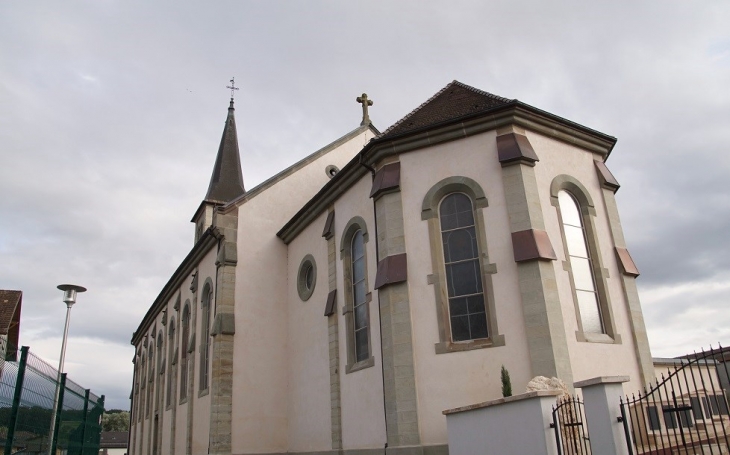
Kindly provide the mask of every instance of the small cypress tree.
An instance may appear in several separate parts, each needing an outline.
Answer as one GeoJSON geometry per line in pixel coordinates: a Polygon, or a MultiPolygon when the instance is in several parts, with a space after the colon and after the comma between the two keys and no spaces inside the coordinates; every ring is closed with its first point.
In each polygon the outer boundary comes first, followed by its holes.
{"type": "Polygon", "coordinates": [[[502,365],[501,369],[501,373],[502,393],[503,397],[507,397],[512,396],[512,389],[510,377],[508,370],[502,365]]]}

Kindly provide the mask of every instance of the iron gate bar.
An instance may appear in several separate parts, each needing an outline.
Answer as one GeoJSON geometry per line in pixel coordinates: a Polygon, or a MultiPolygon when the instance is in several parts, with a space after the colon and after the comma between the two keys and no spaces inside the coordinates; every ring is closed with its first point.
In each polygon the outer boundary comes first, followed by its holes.
{"type": "MultiPolygon", "coordinates": [[[[622,397],[620,397],[620,404],[621,420],[620,420],[623,424],[625,436],[627,441],[631,441],[631,437],[627,425],[627,421],[626,416],[625,409],[622,397]]],[[[628,443],[628,449],[629,455],[633,455],[633,449],[632,444],[628,443]]]]}
{"type": "Polygon", "coordinates": [[[624,434],[630,455],[673,453],[678,449],[683,453],[725,453],[730,447],[726,426],[730,420],[727,385],[729,361],[720,345],[719,351],[711,347],[708,351],[696,352],[674,362],[674,368],[667,371],[667,376],[662,375],[641,392],[623,397],[619,400],[621,415],[618,420],[624,424],[624,434]]]}
{"type": "MultiPolygon", "coordinates": [[[[713,393],[714,398],[717,403],[718,411],[718,415],[722,417],[722,410],[720,406],[720,402],[718,400],[718,395],[715,389],[714,382],[711,381],[711,385],[713,393]]],[[[721,394],[724,401],[724,405],[727,415],[730,415],[730,409],[728,409],[728,405],[724,390],[721,389],[721,394]]],[[[727,442],[727,436],[725,428],[725,425],[721,425],[722,432],[725,439],[727,442]]],[[[710,351],[713,361],[715,357],[713,348],[711,346],[710,351]]],[[[709,373],[709,364],[705,364],[706,368],[709,373]]]]}
{"type": "MultiPolygon", "coordinates": [[[[696,426],[696,419],[694,415],[694,410],[692,406],[691,392],[689,387],[689,383],[687,379],[687,375],[686,368],[681,368],[682,374],[685,381],[685,385],[687,390],[687,399],[689,400],[690,404],[687,411],[692,411],[691,414],[687,414],[688,424],[696,426]],[[694,423],[690,422],[694,418],[694,423]]],[[[689,431],[690,435],[690,439],[693,446],[695,446],[694,437],[694,431],[689,431]]],[[[699,428],[697,428],[698,444],[701,448],[702,443],[702,439],[699,433],[699,428]]],[[[681,384],[681,378],[680,380],[680,386],[681,384]]]]}
{"type": "Polygon", "coordinates": [[[564,453],[577,455],[590,453],[589,437],[587,436],[584,424],[585,418],[583,407],[583,402],[576,396],[557,400],[557,404],[553,406],[552,417],[553,421],[550,425],[554,430],[558,455],[562,455],[564,453]]]}

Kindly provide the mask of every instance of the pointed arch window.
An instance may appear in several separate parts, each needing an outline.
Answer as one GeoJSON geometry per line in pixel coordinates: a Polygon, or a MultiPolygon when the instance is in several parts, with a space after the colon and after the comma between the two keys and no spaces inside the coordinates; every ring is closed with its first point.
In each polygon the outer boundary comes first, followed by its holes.
{"type": "Polygon", "coordinates": [[[211,311],[212,303],[212,290],[210,284],[206,283],[203,292],[203,296],[201,304],[202,308],[201,322],[200,357],[200,391],[204,391],[208,389],[209,382],[210,334],[211,311]]]}
{"type": "Polygon", "coordinates": [[[172,366],[175,362],[174,358],[175,354],[175,319],[171,318],[168,328],[168,345],[169,349],[168,356],[168,361],[169,365],[167,369],[166,402],[166,407],[171,405],[172,398],[173,370],[172,366]]]}
{"type": "Polygon", "coordinates": [[[188,355],[188,347],[190,336],[190,308],[188,302],[185,303],[182,315],[182,334],[180,348],[180,397],[181,401],[187,398],[188,380],[188,372],[189,368],[188,363],[189,356],[188,355]]]}

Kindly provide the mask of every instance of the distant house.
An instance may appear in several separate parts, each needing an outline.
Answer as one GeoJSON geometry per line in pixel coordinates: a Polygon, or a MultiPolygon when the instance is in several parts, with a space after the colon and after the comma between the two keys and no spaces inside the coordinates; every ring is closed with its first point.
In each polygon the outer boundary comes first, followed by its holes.
{"type": "Polygon", "coordinates": [[[16,360],[20,326],[20,318],[22,302],[22,291],[12,290],[0,290],[0,362],[7,360],[16,360]]]}
{"type": "Polygon", "coordinates": [[[128,431],[110,431],[101,433],[99,455],[126,455],[128,442],[128,431]]]}

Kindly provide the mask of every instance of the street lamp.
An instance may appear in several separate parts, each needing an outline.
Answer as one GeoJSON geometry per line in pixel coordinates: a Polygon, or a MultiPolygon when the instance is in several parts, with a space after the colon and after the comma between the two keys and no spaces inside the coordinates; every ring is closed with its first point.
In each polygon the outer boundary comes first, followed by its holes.
{"type": "Polygon", "coordinates": [[[71,308],[76,301],[76,297],[78,293],[85,292],[87,289],[81,286],[69,284],[62,284],[56,287],[63,292],[63,301],[67,307],[64,331],[58,370],[58,374],[55,395],[50,427],[49,437],[48,454],[52,455],[56,416],[58,412],[61,377],[64,367],[66,345],[69,325],[71,308]]]}

